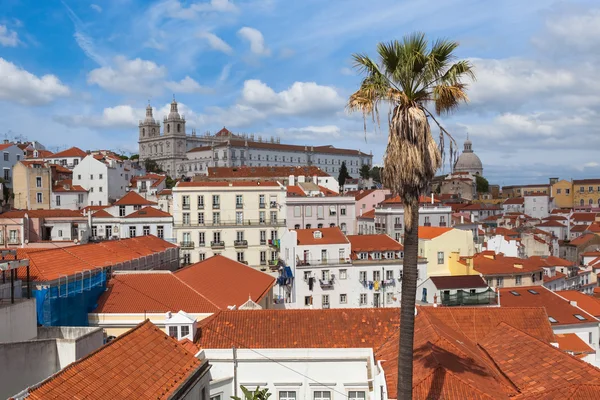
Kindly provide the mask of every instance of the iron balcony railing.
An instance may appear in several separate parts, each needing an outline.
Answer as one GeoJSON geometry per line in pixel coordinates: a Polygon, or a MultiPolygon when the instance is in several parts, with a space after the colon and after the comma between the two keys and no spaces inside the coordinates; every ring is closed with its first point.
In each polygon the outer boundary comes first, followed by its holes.
{"type": "Polygon", "coordinates": [[[307,259],[297,260],[296,265],[298,267],[320,266],[324,265],[328,265],[351,264],[351,258],[334,258],[332,259],[325,259],[317,260],[307,259]]]}
{"type": "Polygon", "coordinates": [[[180,247],[183,249],[194,249],[195,247],[195,246],[194,242],[190,241],[182,241],[184,242],[180,242],[180,247]]]}
{"type": "Polygon", "coordinates": [[[327,279],[319,279],[320,285],[322,287],[333,287],[334,283],[334,280],[332,276],[331,278],[327,279]]]}
{"type": "Polygon", "coordinates": [[[266,208],[266,203],[259,203],[259,208],[263,209],[266,208]]]}
{"type": "Polygon", "coordinates": [[[220,203],[213,203],[212,208],[215,209],[220,209],[220,203]]]}
{"type": "Polygon", "coordinates": [[[243,204],[241,203],[236,203],[236,209],[241,209],[243,208],[243,204]]]}
{"type": "Polygon", "coordinates": [[[225,245],[224,241],[211,241],[211,248],[224,248],[225,246],[225,245]]]}
{"type": "Polygon", "coordinates": [[[209,221],[205,221],[201,223],[193,222],[178,222],[173,225],[176,227],[205,226],[217,226],[221,227],[234,226],[273,226],[282,227],[286,226],[286,219],[273,219],[269,220],[251,219],[245,219],[243,220],[229,220],[209,221]]]}
{"type": "Polygon", "coordinates": [[[190,210],[190,204],[188,203],[186,204],[182,204],[182,209],[185,210],[190,210]]]}
{"type": "Polygon", "coordinates": [[[234,241],[234,247],[248,247],[248,243],[247,240],[238,240],[234,241]]]}

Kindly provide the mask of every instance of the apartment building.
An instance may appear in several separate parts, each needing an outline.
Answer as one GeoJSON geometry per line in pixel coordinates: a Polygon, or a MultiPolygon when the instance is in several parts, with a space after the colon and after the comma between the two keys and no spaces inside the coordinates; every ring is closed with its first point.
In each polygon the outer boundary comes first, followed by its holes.
{"type": "Polygon", "coordinates": [[[285,200],[287,211],[287,227],[291,229],[319,229],[327,227],[339,227],[344,234],[355,234],[355,210],[356,200],[352,197],[340,196],[338,193],[318,185],[313,182],[298,182],[297,185],[288,186],[285,200]]]}
{"type": "Polygon", "coordinates": [[[175,238],[180,245],[184,264],[194,263],[219,254],[251,266],[266,269],[267,264],[275,262],[278,258],[278,240],[285,230],[286,223],[285,188],[276,182],[264,181],[242,181],[222,182],[179,182],[172,190],[173,201],[172,214],[174,218],[175,238]]]}
{"type": "Polygon", "coordinates": [[[50,207],[52,209],[79,210],[86,206],[88,203],[88,191],[81,186],[72,184],[72,179],[67,179],[55,182],[52,188],[51,202],[50,207]]]}
{"type": "Polygon", "coordinates": [[[166,175],[160,174],[149,173],[141,176],[131,176],[131,185],[129,189],[130,190],[139,194],[145,198],[154,201],[158,201],[158,195],[162,190],[166,189],[166,175]]]}
{"type": "Polygon", "coordinates": [[[12,187],[13,169],[14,165],[18,162],[22,160],[24,157],[23,151],[19,147],[12,143],[7,140],[5,140],[3,144],[0,144],[0,151],[2,154],[0,157],[0,164],[1,174],[0,176],[3,180],[3,184],[8,187],[12,187]]]}
{"type": "Polygon", "coordinates": [[[13,168],[13,181],[14,207],[17,209],[50,209],[54,183],[60,181],[71,178],[71,171],[59,165],[53,164],[43,161],[35,161],[23,160],[16,163],[13,168]]]}
{"type": "MultiPolygon", "coordinates": [[[[384,201],[375,209],[375,229],[376,233],[386,234],[397,241],[402,242],[404,234],[404,208],[399,196],[395,196],[384,201]]],[[[422,196],[420,200],[419,213],[419,225],[423,226],[446,227],[450,225],[452,212],[452,208],[441,204],[439,200],[428,197],[422,196]]]]}
{"type": "Polygon", "coordinates": [[[129,168],[120,160],[102,155],[88,155],[73,168],[73,184],[78,185],[88,190],[88,205],[108,205],[125,195],[132,174],[129,168]]]}
{"type": "Polygon", "coordinates": [[[71,169],[75,168],[88,154],[84,151],[76,147],[72,147],[63,151],[49,155],[45,159],[62,166],[71,169]]]}
{"type": "Polygon", "coordinates": [[[60,247],[73,245],[77,242],[86,242],[89,235],[88,220],[80,212],[72,210],[46,210],[13,210],[0,214],[0,245],[5,248],[10,247],[60,247]]]}
{"type": "Polygon", "coordinates": [[[558,181],[552,185],[552,195],[555,201],[555,206],[559,208],[572,208],[574,204],[573,201],[573,182],[569,181],[563,179],[558,181]]]}
{"type": "Polygon", "coordinates": [[[521,197],[527,194],[537,192],[548,194],[551,194],[552,187],[557,181],[558,183],[558,178],[551,178],[548,184],[536,184],[520,185],[502,186],[501,198],[508,198],[521,197]]]}
{"type": "Polygon", "coordinates": [[[579,206],[600,207],[600,179],[584,179],[580,180],[573,180],[573,207],[579,206]]]}
{"type": "MultiPolygon", "coordinates": [[[[385,234],[373,235],[346,235],[337,227],[332,228],[288,230],[281,239],[281,257],[286,267],[290,268],[296,280],[279,279],[276,294],[278,300],[287,308],[317,308],[398,307],[400,303],[403,251],[403,246],[385,234]]],[[[426,264],[423,259],[418,265],[419,282],[427,276],[426,264]]]]}
{"type": "Polygon", "coordinates": [[[469,257],[475,254],[475,246],[472,231],[445,227],[420,226],[418,234],[419,236],[419,256],[426,261],[428,275],[433,276],[450,275],[450,263],[449,258],[452,253],[457,253],[461,256],[469,257]]]}

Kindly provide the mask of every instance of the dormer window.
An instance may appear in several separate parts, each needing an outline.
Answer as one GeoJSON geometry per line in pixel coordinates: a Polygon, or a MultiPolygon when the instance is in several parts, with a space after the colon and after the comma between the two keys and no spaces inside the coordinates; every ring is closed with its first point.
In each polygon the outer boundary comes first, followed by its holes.
{"type": "Polygon", "coordinates": [[[381,253],[379,252],[374,252],[373,254],[373,258],[377,260],[381,259],[381,253]]]}
{"type": "Polygon", "coordinates": [[[359,258],[362,260],[368,259],[368,253],[364,252],[362,252],[359,254],[359,258]]]}

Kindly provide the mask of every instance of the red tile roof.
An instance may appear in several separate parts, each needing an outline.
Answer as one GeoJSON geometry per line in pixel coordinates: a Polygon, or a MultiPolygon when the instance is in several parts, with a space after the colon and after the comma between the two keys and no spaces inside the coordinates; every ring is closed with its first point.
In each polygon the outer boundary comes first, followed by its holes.
{"type": "Polygon", "coordinates": [[[318,186],[320,191],[324,196],[328,197],[339,196],[339,193],[322,186],[318,186]]]}
{"type": "Polygon", "coordinates": [[[571,305],[567,300],[542,286],[529,286],[531,287],[508,288],[500,288],[500,303],[502,307],[544,307],[549,317],[553,318],[558,322],[552,322],[553,326],[596,323],[598,325],[598,320],[584,311],[571,305]],[[580,315],[585,319],[579,319],[574,315],[580,315]],[[518,295],[513,294],[518,292],[518,295]]]}
{"type": "Polygon", "coordinates": [[[584,245],[598,237],[597,235],[590,233],[589,233],[578,237],[570,241],[570,244],[576,246],[584,245]]]}
{"type": "Polygon", "coordinates": [[[0,218],[21,219],[27,214],[30,218],[77,218],[79,219],[84,218],[80,210],[12,210],[0,214],[0,218]]]}
{"type": "Polygon", "coordinates": [[[584,310],[588,313],[596,317],[600,317],[600,299],[583,293],[579,291],[570,290],[566,291],[558,291],[557,294],[565,298],[570,301],[575,301],[578,307],[584,310]]]}
{"type": "Polygon", "coordinates": [[[594,222],[597,214],[596,213],[584,212],[577,212],[572,214],[571,219],[572,221],[581,222],[594,222]]]}
{"type": "Polygon", "coordinates": [[[493,255],[486,255],[482,253],[477,253],[473,258],[473,266],[474,270],[484,275],[497,275],[533,272],[541,272],[545,264],[538,261],[531,260],[514,257],[507,257],[501,254],[493,255]]]}
{"type": "Polygon", "coordinates": [[[72,147],[70,148],[54,154],[53,153],[52,158],[71,157],[78,157],[83,158],[87,156],[86,152],[76,147],[72,147]]]}
{"type": "Polygon", "coordinates": [[[418,233],[419,239],[430,240],[438,237],[452,230],[454,228],[442,227],[435,227],[423,226],[419,226],[418,233]]]}
{"type": "Polygon", "coordinates": [[[148,206],[134,212],[126,216],[125,218],[152,218],[169,217],[173,217],[168,213],[153,207],[148,206]]]}
{"type": "Polygon", "coordinates": [[[272,289],[275,281],[274,277],[223,256],[217,255],[203,261],[178,270],[174,273],[176,277],[198,292],[202,294],[221,309],[225,309],[229,306],[241,306],[250,298],[257,303],[263,299],[272,289]]]}
{"type": "Polygon", "coordinates": [[[544,283],[552,282],[557,280],[566,278],[566,275],[558,271],[555,271],[555,274],[556,275],[552,276],[543,275],[543,279],[544,283]]]}
{"type": "Polygon", "coordinates": [[[548,220],[544,222],[535,226],[539,227],[560,227],[565,228],[566,226],[558,221],[556,220],[548,220]]]}
{"type": "Polygon", "coordinates": [[[133,191],[129,191],[126,195],[114,203],[114,205],[156,205],[157,203],[146,199],[137,193],[133,191]]]}
{"type": "Polygon", "coordinates": [[[376,192],[377,192],[378,189],[368,189],[366,190],[362,190],[348,191],[343,195],[346,196],[353,196],[357,202],[358,201],[361,200],[366,197],[376,192]]]}
{"type": "Polygon", "coordinates": [[[355,155],[370,156],[367,154],[357,150],[343,149],[339,149],[330,145],[320,146],[310,146],[296,145],[282,144],[265,142],[249,141],[232,139],[226,142],[216,143],[215,142],[214,147],[224,147],[228,146],[237,147],[244,147],[280,151],[297,151],[302,152],[311,151],[318,154],[332,154],[355,155]]]}
{"type": "Polygon", "coordinates": [[[522,197],[517,197],[515,198],[510,198],[506,199],[503,203],[505,205],[523,205],[524,203],[524,198],[522,197]]]}
{"type": "Polygon", "coordinates": [[[357,219],[369,219],[373,220],[375,216],[375,209],[368,211],[359,216],[357,216],[357,219]]]}
{"type": "Polygon", "coordinates": [[[559,349],[577,354],[595,354],[595,350],[591,347],[574,333],[569,333],[565,334],[555,334],[556,341],[559,345],[559,349]]]}
{"type": "Polygon", "coordinates": [[[581,254],[584,257],[600,257],[600,251],[588,251],[581,254]]]}
{"type": "Polygon", "coordinates": [[[371,235],[348,235],[347,238],[350,242],[351,246],[351,250],[353,253],[360,252],[372,252],[399,251],[403,251],[403,246],[398,242],[386,234],[375,234],[371,235]]]}
{"type": "MultiPolygon", "coordinates": [[[[397,195],[389,198],[388,198],[381,203],[383,204],[402,204],[402,201],[399,195],[397,195]]],[[[424,204],[431,203],[431,197],[425,196],[420,196],[419,201],[420,204],[424,204]]],[[[434,203],[441,203],[441,201],[435,198],[435,195],[434,197],[434,203]]]]}
{"type": "Polygon", "coordinates": [[[306,195],[305,193],[300,186],[293,185],[291,186],[287,186],[287,197],[305,197],[306,195]]]}
{"type": "Polygon", "coordinates": [[[570,232],[573,233],[582,233],[588,230],[588,229],[590,225],[588,224],[578,224],[580,225],[575,225],[571,227],[570,232]]]}
{"type": "Polygon", "coordinates": [[[66,180],[58,181],[51,191],[55,192],[87,192],[88,190],[79,185],[73,185],[71,179],[64,179],[66,180]]]}
{"type": "MultiPolygon", "coordinates": [[[[37,150],[38,152],[38,156],[37,158],[51,158],[53,155],[54,154],[50,151],[46,150],[37,150]]],[[[27,158],[35,158],[33,155],[31,156],[27,158]]],[[[33,150],[32,153],[33,154],[33,150]]]]}
{"type": "Polygon", "coordinates": [[[172,195],[172,190],[170,189],[164,189],[162,190],[158,193],[156,194],[159,196],[168,195],[172,195]]]}
{"type": "Polygon", "coordinates": [[[600,179],[594,178],[590,179],[585,179],[577,180],[573,180],[573,184],[583,185],[588,184],[600,184],[600,179]]]}
{"type": "Polygon", "coordinates": [[[57,172],[63,174],[67,174],[72,175],[73,171],[61,165],[57,164],[49,163],[48,166],[55,170],[57,172]]]}
{"type": "Polygon", "coordinates": [[[259,187],[257,186],[275,187],[279,186],[277,182],[269,181],[213,181],[191,182],[180,181],[176,185],[176,187],[259,187]]]}
{"type": "Polygon", "coordinates": [[[548,390],[529,395],[517,396],[514,400],[558,400],[556,399],[565,400],[596,400],[600,391],[600,384],[564,384],[564,385],[548,390]]]}
{"type": "Polygon", "coordinates": [[[287,179],[291,175],[298,177],[298,176],[311,177],[315,176],[322,177],[329,177],[330,175],[318,167],[314,166],[297,166],[293,167],[283,166],[265,166],[257,167],[244,166],[240,167],[208,167],[208,178],[220,178],[224,179],[231,178],[283,178],[287,179]]]}
{"type": "MultiPolygon", "coordinates": [[[[98,300],[98,307],[91,312],[96,313],[165,313],[169,311],[176,312],[181,310],[188,313],[213,313],[219,311],[219,307],[209,299],[178,278],[175,274],[165,271],[155,271],[157,272],[123,273],[115,274],[107,285],[107,289],[98,300]]],[[[227,276],[233,280],[237,277],[227,276]]]]}
{"type": "Polygon", "coordinates": [[[104,209],[103,209],[93,212],[92,216],[95,218],[115,218],[115,217],[104,209]]]}
{"type": "Polygon", "coordinates": [[[330,228],[296,229],[297,237],[297,245],[311,245],[342,244],[349,243],[348,239],[338,227],[334,227],[330,228]],[[315,232],[321,232],[321,238],[315,238],[315,232]]]}
{"type": "Polygon", "coordinates": [[[164,332],[147,320],[89,355],[71,364],[56,374],[47,379],[29,393],[30,400],[54,399],[162,399],[179,398],[183,393],[180,389],[193,374],[200,369],[208,367],[207,360],[202,361],[176,340],[168,336],[164,332]]]}
{"type": "Polygon", "coordinates": [[[457,289],[480,288],[487,288],[488,286],[481,276],[477,275],[455,275],[453,276],[432,276],[429,278],[439,290],[446,289],[457,289]]]}

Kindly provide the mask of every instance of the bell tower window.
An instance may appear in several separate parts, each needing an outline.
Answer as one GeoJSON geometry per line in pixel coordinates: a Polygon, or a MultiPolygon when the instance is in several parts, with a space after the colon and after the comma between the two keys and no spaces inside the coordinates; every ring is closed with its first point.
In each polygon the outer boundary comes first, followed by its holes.
{"type": "Polygon", "coordinates": [[[170,126],[168,123],[167,128],[167,133],[170,133],[170,126]]]}
{"type": "Polygon", "coordinates": [[[181,125],[179,124],[177,124],[177,132],[180,133],[181,131],[181,125]]]}
{"type": "Polygon", "coordinates": [[[146,137],[145,136],[145,128],[142,128],[142,136],[146,137]]]}

